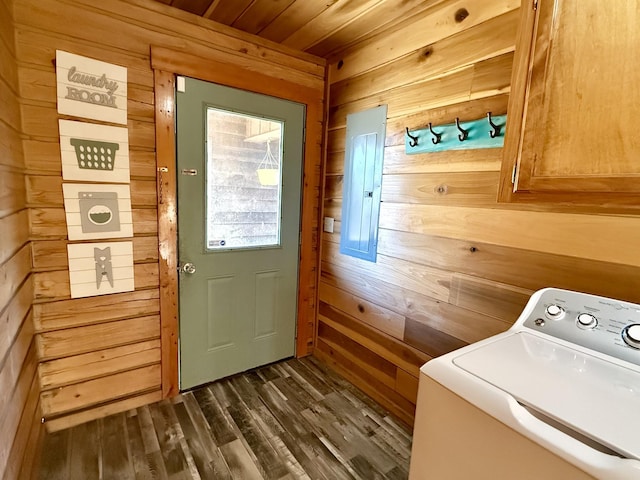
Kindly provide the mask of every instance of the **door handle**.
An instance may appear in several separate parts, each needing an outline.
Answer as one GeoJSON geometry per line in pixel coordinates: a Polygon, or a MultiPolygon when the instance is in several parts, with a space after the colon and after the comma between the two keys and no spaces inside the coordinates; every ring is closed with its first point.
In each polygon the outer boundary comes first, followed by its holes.
{"type": "Polygon", "coordinates": [[[190,262],[183,264],[181,268],[182,272],[186,273],[187,274],[192,274],[196,273],[196,268],[195,264],[194,264],[190,262]]]}

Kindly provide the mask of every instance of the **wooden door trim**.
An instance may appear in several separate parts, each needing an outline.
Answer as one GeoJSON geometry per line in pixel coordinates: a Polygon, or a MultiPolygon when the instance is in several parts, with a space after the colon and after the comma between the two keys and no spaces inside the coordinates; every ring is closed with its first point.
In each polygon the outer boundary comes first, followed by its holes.
{"type": "Polygon", "coordinates": [[[164,398],[176,395],[179,391],[178,376],[178,309],[177,234],[177,204],[175,142],[175,112],[174,95],[175,73],[158,70],[154,70],[157,182],[158,214],[159,273],[161,338],[162,394],[164,398]]]}
{"type": "Polygon", "coordinates": [[[176,160],[175,127],[175,75],[181,75],[297,102],[306,105],[301,222],[301,235],[298,290],[296,357],[310,355],[314,349],[317,296],[317,280],[319,221],[321,180],[320,176],[323,136],[324,88],[314,89],[261,73],[250,72],[240,67],[197,56],[184,51],[173,50],[161,47],[151,47],[151,65],[154,71],[157,182],[158,196],[158,220],[162,379],[163,398],[178,394],[178,271],[176,160]]]}

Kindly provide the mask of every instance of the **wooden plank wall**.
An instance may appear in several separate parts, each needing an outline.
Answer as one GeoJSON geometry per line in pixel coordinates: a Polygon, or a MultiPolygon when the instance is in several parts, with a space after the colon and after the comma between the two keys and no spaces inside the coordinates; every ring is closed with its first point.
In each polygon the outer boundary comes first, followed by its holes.
{"type": "Polygon", "coordinates": [[[412,423],[419,366],[428,359],[502,331],[511,325],[534,290],[547,286],[573,289],[640,302],[640,258],[637,248],[640,232],[637,218],[595,215],[587,209],[559,212],[551,206],[522,207],[496,203],[502,149],[466,150],[406,156],[403,130],[423,128],[431,121],[434,125],[481,118],[489,111],[497,115],[506,113],[519,8],[518,0],[433,0],[402,23],[370,37],[329,60],[330,110],[325,188],[324,215],[336,218],[334,234],[323,233],[318,334],[315,354],[406,420],[412,423]],[[387,103],[388,116],[377,263],[370,263],[339,254],[339,244],[346,114],[387,103]]]}
{"type": "Polygon", "coordinates": [[[0,274],[0,479],[27,478],[39,444],[41,432],[38,379],[36,374],[37,356],[31,307],[34,288],[34,278],[31,273],[31,245],[29,239],[28,210],[26,204],[24,155],[21,143],[21,127],[18,75],[13,24],[13,0],[0,0],[0,274]]]}
{"type": "Polygon", "coordinates": [[[161,399],[161,370],[155,140],[153,73],[150,64],[150,46],[169,47],[242,67],[248,72],[257,71],[318,88],[324,85],[324,66],[310,61],[311,55],[293,53],[265,41],[249,41],[239,32],[152,1],[88,0],[15,0],[16,42],[25,138],[23,143],[27,171],[25,196],[30,212],[34,270],[33,280],[34,300],[33,314],[36,330],[42,408],[48,430],[55,430],[161,399]],[[128,116],[134,232],[135,292],[71,300],[70,296],[66,252],[67,239],[62,196],[61,164],[58,141],[54,61],[56,48],[128,67],[128,116]]]}

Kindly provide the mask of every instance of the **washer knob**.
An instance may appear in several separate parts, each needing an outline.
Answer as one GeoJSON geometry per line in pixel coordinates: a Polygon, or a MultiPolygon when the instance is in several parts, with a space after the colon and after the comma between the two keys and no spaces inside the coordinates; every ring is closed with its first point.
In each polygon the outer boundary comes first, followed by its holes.
{"type": "Polygon", "coordinates": [[[552,304],[547,306],[545,312],[547,317],[554,320],[558,320],[564,316],[565,310],[561,307],[555,304],[552,304]]]}
{"type": "Polygon", "coordinates": [[[622,332],[622,337],[626,344],[636,349],[640,349],[640,324],[631,324],[624,328],[622,332]]]}
{"type": "Polygon", "coordinates": [[[596,317],[588,313],[580,313],[577,318],[578,326],[583,328],[592,329],[596,327],[598,323],[596,317]]]}

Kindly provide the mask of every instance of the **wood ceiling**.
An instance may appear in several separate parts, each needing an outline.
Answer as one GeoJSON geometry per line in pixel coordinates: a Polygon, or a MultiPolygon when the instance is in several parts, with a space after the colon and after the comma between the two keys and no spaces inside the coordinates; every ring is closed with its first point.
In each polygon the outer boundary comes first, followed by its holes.
{"type": "Polygon", "coordinates": [[[296,49],[327,58],[332,56],[351,45],[384,28],[388,28],[403,21],[408,17],[436,4],[443,3],[444,0],[155,0],[171,6],[296,49]]]}

